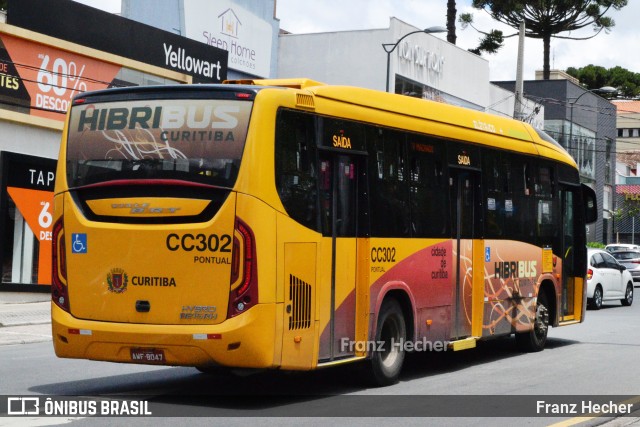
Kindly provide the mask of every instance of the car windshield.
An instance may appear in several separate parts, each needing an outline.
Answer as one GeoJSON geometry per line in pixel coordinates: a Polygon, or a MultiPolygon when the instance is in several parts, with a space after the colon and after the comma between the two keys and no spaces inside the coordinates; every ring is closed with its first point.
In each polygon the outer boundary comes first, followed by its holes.
{"type": "Polygon", "coordinates": [[[626,251],[622,252],[615,252],[611,254],[617,259],[621,261],[634,259],[639,258],[640,258],[640,252],[632,251],[626,251]]]}
{"type": "Polygon", "coordinates": [[[629,250],[633,251],[637,251],[638,247],[634,245],[608,245],[604,248],[609,252],[622,251],[629,251],[629,250]]]}

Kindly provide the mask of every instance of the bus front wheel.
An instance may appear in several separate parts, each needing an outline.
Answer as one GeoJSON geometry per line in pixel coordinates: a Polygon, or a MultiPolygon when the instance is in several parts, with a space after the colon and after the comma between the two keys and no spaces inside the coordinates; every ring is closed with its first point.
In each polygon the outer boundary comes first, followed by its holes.
{"type": "Polygon", "coordinates": [[[529,332],[516,333],[516,344],[521,351],[530,352],[537,352],[543,350],[546,342],[549,325],[549,306],[547,300],[546,295],[543,291],[538,294],[535,317],[533,327],[529,332]]]}
{"type": "Polygon", "coordinates": [[[398,382],[398,378],[402,367],[405,355],[404,346],[406,339],[406,326],[404,316],[400,305],[396,299],[390,299],[383,302],[378,318],[375,339],[376,345],[371,358],[371,373],[376,385],[383,386],[394,384],[398,382]]]}

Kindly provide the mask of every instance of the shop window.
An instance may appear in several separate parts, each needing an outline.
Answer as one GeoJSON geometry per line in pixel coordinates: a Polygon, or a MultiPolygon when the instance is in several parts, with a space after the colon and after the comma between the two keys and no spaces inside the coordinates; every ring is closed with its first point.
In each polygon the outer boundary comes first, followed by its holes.
{"type": "Polygon", "coordinates": [[[0,214],[2,218],[0,225],[2,269],[2,283],[21,284],[34,284],[49,285],[51,281],[51,244],[53,192],[55,176],[56,160],[47,159],[6,152],[1,153],[2,189],[1,195],[2,199],[0,214]]]}

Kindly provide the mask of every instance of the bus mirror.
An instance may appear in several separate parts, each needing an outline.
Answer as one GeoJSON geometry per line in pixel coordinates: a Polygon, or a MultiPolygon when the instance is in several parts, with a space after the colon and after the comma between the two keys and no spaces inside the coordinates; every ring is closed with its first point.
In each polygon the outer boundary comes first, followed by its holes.
{"type": "Polygon", "coordinates": [[[598,216],[597,201],[595,191],[590,187],[584,184],[582,184],[583,199],[585,208],[585,223],[592,223],[596,221],[598,216]]]}

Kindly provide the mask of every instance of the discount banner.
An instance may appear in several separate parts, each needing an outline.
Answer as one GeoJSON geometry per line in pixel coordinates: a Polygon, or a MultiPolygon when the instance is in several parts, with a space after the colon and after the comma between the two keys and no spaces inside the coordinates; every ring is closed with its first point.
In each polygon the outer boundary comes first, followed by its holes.
{"type": "MultiPolygon", "coordinates": [[[[5,70],[7,84],[0,90],[6,94],[13,91],[13,96],[19,98],[25,95],[19,91],[23,86],[26,90],[31,115],[58,120],[64,120],[64,116],[73,97],[82,92],[107,88],[111,83],[121,68],[116,65],[8,35],[1,35],[0,37],[5,49],[1,54],[5,58],[0,58],[5,63],[12,64],[5,70]]],[[[23,99],[16,99],[16,104],[22,104],[23,99]]]]}

